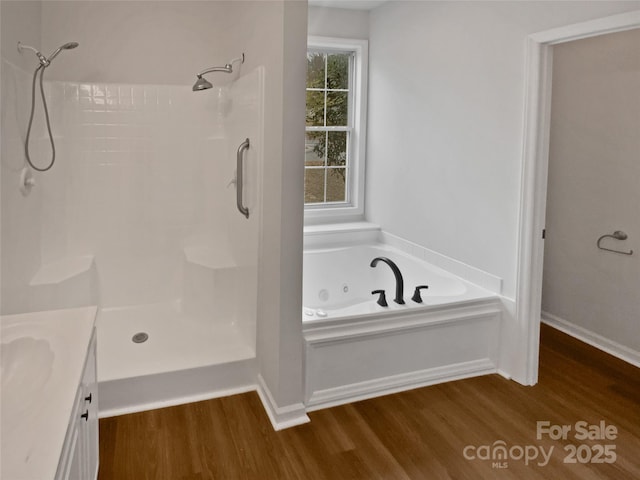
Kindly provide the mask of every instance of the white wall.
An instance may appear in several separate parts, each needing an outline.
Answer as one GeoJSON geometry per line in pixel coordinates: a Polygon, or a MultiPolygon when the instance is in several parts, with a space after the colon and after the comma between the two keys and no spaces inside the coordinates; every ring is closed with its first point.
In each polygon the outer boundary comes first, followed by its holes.
{"type": "Polygon", "coordinates": [[[40,266],[40,223],[42,216],[42,193],[36,189],[30,196],[24,197],[18,189],[21,170],[24,166],[23,141],[27,123],[30,94],[30,85],[33,65],[17,52],[17,41],[36,46],[40,43],[41,2],[21,2],[1,1],[0,6],[1,58],[0,73],[0,94],[1,116],[0,130],[1,142],[0,162],[1,248],[0,262],[1,296],[0,313],[6,314],[24,311],[29,302],[27,285],[40,266]]]}
{"type": "Polygon", "coordinates": [[[640,354],[640,295],[640,164],[640,29],[566,43],[554,47],[553,85],[549,169],[548,180],[543,293],[543,311],[632,349],[640,354]],[[623,229],[629,236],[627,241],[604,240],[602,246],[635,252],[632,257],[598,250],[595,243],[599,236],[623,229]]]}
{"type": "Polygon", "coordinates": [[[302,327],[300,316],[302,305],[303,168],[304,128],[306,61],[307,11],[306,2],[255,2],[251,9],[246,9],[244,23],[255,25],[251,30],[240,32],[248,51],[252,50],[266,64],[265,116],[263,210],[261,229],[259,271],[257,353],[260,371],[278,406],[301,404],[303,379],[302,362],[302,327]]]}
{"type": "Polygon", "coordinates": [[[369,115],[367,161],[366,217],[387,231],[504,279],[504,296],[515,297],[524,93],[525,38],[531,33],[640,8],[639,2],[394,2],[385,4],[370,12],[369,115]]]}
{"type": "Polygon", "coordinates": [[[344,38],[367,39],[369,36],[369,10],[356,10],[309,6],[308,11],[308,35],[344,38]]]}
{"type": "Polygon", "coordinates": [[[58,69],[51,68],[49,78],[82,82],[159,84],[193,84],[196,73],[211,65],[222,65],[241,54],[234,40],[233,31],[243,31],[243,24],[235,20],[242,8],[252,8],[247,2],[219,1],[128,1],[124,2],[102,1],[53,1],[43,1],[42,26],[42,51],[46,54],[68,41],[77,41],[81,45],[71,52],[65,52],[56,59],[58,69]]]}
{"type": "Polygon", "coordinates": [[[42,1],[16,0],[3,0],[0,4],[0,18],[2,23],[0,48],[4,59],[26,70],[31,70],[32,62],[26,61],[24,56],[19,53],[17,49],[17,41],[38,48],[41,42],[41,33],[40,29],[42,5],[42,1]]]}

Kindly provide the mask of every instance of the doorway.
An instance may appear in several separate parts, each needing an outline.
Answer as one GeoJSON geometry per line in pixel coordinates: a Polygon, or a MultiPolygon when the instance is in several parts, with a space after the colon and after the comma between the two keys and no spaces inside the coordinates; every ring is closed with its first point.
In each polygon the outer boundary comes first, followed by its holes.
{"type": "Polygon", "coordinates": [[[550,127],[542,295],[542,321],[629,362],[640,366],[640,333],[637,328],[640,309],[640,264],[638,253],[640,230],[638,211],[640,204],[640,68],[640,28],[562,43],[555,46],[553,54],[553,86],[550,127]]]}
{"type": "Polygon", "coordinates": [[[519,243],[515,322],[520,332],[517,341],[518,347],[522,354],[523,383],[534,385],[537,381],[538,373],[539,327],[541,311],[544,238],[550,122],[553,46],[559,44],[579,39],[640,28],[640,11],[634,11],[537,33],[529,36],[527,43],[527,54],[524,131],[523,142],[522,198],[520,212],[519,243]]]}

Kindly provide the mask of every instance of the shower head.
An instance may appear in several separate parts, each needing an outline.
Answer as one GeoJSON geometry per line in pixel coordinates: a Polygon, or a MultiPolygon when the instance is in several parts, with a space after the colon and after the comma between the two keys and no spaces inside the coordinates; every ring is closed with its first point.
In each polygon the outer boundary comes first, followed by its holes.
{"type": "Polygon", "coordinates": [[[49,63],[63,50],[68,50],[73,49],[79,46],[80,45],[76,42],[68,42],[63,45],[57,49],[51,54],[47,60],[49,63]]]}
{"type": "Polygon", "coordinates": [[[198,75],[195,83],[192,88],[193,91],[199,91],[209,89],[213,87],[213,85],[208,81],[200,75],[198,75]]]}
{"type": "Polygon", "coordinates": [[[197,74],[197,79],[195,83],[192,88],[193,91],[199,91],[209,89],[213,87],[213,86],[210,82],[203,78],[204,74],[215,72],[221,72],[230,74],[233,73],[233,64],[237,62],[244,63],[244,52],[242,56],[231,60],[231,62],[226,64],[222,67],[212,67],[208,68],[197,74]]]}

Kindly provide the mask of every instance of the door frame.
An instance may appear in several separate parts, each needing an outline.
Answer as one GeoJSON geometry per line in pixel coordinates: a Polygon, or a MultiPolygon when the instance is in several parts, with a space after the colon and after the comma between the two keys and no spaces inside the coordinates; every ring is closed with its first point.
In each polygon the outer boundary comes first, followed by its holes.
{"type": "Polygon", "coordinates": [[[565,42],[633,29],[640,28],[640,9],[629,12],[531,34],[527,39],[526,54],[524,129],[518,250],[516,320],[520,332],[518,345],[526,356],[524,360],[524,383],[528,385],[536,384],[538,376],[539,336],[542,290],[544,243],[542,236],[545,222],[551,105],[553,46],[565,42]]]}

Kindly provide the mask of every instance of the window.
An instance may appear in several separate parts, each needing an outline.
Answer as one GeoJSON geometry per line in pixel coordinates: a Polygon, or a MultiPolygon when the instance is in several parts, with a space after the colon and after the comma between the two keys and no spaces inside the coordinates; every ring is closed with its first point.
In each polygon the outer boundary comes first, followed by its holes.
{"type": "Polygon", "coordinates": [[[363,215],[363,193],[366,102],[366,65],[367,41],[311,37],[308,42],[307,61],[306,130],[305,149],[305,181],[304,198],[307,217],[319,218],[328,216],[363,215]]]}

